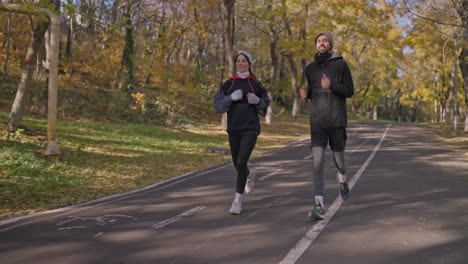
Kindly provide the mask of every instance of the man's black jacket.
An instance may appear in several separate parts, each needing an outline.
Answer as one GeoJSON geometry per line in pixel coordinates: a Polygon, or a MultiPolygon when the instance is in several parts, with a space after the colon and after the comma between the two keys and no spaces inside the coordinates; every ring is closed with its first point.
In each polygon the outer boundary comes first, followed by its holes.
{"type": "Polygon", "coordinates": [[[316,60],[308,65],[304,70],[308,83],[308,96],[306,97],[310,99],[310,114],[311,130],[332,127],[347,127],[347,121],[346,98],[350,98],[354,93],[354,87],[351,73],[347,64],[342,57],[334,54],[322,62],[316,60]],[[327,75],[330,80],[330,90],[322,89],[321,82],[323,74],[327,75]]]}

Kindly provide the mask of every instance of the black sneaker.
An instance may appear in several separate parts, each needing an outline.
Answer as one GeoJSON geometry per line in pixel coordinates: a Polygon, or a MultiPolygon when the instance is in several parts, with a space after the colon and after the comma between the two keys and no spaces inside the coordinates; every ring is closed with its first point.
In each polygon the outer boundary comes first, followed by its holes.
{"type": "Polygon", "coordinates": [[[339,192],[341,197],[343,201],[349,198],[350,194],[349,188],[347,183],[345,182],[343,183],[339,182],[339,192]]]}
{"type": "Polygon", "coordinates": [[[320,220],[324,219],[325,210],[323,208],[320,204],[316,204],[313,209],[308,213],[308,216],[309,220],[313,221],[320,220]]]}
{"type": "Polygon", "coordinates": [[[337,173],[337,180],[339,184],[339,192],[341,197],[343,201],[349,198],[350,194],[349,188],[347,183],[345,181],[344,183],[340,182],[339,173],[337,173]]]}

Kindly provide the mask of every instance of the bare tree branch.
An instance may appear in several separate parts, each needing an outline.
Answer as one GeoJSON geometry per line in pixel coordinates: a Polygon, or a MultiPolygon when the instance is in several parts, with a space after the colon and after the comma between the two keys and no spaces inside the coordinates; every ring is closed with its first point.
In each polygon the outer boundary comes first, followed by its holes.
{"type": "MultiPolygon", "coordinates": [[[[407,4],[405,0],[403,0],[404,6],[405,4],[404,10],[405,10],[410,14],[416,17],[433,22],[437,24],[445,25],[450,26],[458,27],[462,27],[462,25],[461,24],[457,24],[445,22],[434,19],[424,16],[412,11],[408,4],[407,4]]],[[[455,3],[454,4],[455,6],[455,3]]]]}

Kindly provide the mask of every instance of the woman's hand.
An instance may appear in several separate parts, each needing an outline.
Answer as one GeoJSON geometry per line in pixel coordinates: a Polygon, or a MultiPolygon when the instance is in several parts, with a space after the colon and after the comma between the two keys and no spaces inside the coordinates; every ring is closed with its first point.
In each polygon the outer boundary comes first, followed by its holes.
{"type": "Polygon", "coordinates": [[[230,96],[232,100],[233,101],[237,101],[242,99],[243,93],[241,89],[237,89],[239,90],[234,91],[230,96]]]}
{"type": "Polygon", "coordinates": [[[258,97],[253,93],[248,93],[247,95],[248,103],[251,104],[258,104],[260,102],[260,98],[258,97]]]}

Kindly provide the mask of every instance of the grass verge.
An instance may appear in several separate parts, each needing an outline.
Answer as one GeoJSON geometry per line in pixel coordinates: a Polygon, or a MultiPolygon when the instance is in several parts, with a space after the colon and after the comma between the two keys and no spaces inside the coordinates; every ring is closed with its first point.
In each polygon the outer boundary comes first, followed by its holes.
{"type": "Polygon", "coordinates": [[[426,124],[427,127],[432,130],[434,134],[438,136],[442,141],[450,147],[464,153],[468,156],[468,133],[465,133],[463,123],[459,125],[457,131],[456,136],[455,133],[453,124],[441,123],[435,124],[426,124]]]}

